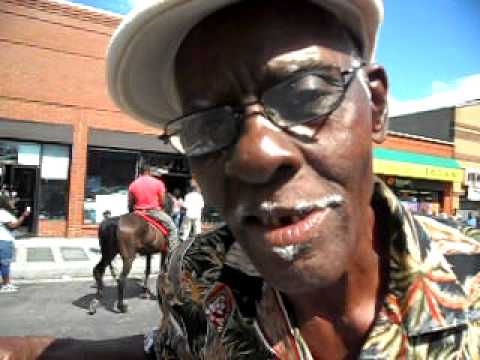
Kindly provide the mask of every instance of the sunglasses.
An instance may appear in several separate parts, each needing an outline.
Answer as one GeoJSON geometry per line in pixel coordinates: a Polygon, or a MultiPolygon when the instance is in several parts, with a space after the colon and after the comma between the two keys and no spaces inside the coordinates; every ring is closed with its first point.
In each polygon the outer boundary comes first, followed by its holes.
{"type": "MultiPolygon", "coordinates": [[[[349,87],[359,69],[367,64],[360,63],[347,70],[342,70],[336,66],[329,66],[300,72],[293,75],[264,91],[255,103],[262,106],[261,114],[278,127],[295,135],[298,127],[326,117],[336,110],[342,102],[349,87]]],[[[182,116],[167,123],[162,138],[167,138],[175,149],[189,157],[204,156],[221,150],[236,142],[241,131],[245,105],[238,107],[230,105],[223,105],[210,108],[182,116]]]]}

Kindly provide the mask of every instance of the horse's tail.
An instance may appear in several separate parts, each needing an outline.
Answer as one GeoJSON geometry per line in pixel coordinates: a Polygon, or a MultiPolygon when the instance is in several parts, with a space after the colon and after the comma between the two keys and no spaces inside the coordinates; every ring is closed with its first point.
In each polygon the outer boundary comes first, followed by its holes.
{"type": "Polygon", "coordinates": [[[117,232],[119,220],[119,216],[115,216],[113,217],[107,218],[100,223],[98,230],[98,238],[102,256],[106,257],[113,252],[117,253],[118,249],[118,241],[117,232]]]}

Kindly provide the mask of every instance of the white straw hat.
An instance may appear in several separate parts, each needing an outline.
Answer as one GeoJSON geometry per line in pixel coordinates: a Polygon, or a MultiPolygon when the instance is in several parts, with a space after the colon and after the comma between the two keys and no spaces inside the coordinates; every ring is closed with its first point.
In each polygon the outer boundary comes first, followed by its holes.
{"type": "MultiPolygon", "coordinates": [[[[139,8],[127,15],[113,35],[107,52],[107,79],[109,92],[114,101],[121,109],[134,117],[151,125],[160,126],[182,114],[174,77],[174,63],[177,51],[184,38],[194,26],[214,12],[240,0],[158,0],[147,2],[145,6],[139,8]]],[[[378,30],[383,18],[383,0],[309,0],[336,15],[340,22],[346,26],[361,43],[363,59],[368,62],[373,60],[378,30]]]]}

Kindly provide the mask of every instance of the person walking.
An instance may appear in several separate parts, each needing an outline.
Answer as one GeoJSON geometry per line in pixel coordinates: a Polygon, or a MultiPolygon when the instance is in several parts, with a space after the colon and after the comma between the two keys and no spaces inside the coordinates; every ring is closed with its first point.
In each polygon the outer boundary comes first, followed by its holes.
{"type": "Polygon", "coordinates": [[[185,197],[184,206],[185,210],[186,210],[181,229],[181,238],[183,241],[187,240],[191,233],[195,236],[201,234],[201,218],[202,212],[204,205],[204,201],[203,197],[200,192],[197,185],[195,184],[190,187],[189,191],[185,197]]]}
{"type": "Polygon", "coordinates": [[[173,190],[172,197],[172,218],[174,222],[179,230],[182,222],[182,210],[184,203],[184,201],[181,195],[181,193],[180,189],[176,188],[173,190]]]}
{"type": "Polygon", "coordinates": [[[11,204],[12,200],[7,197],[2,195],[0,198],[0,271],[2,279],[2,284],[0,288],[0,293],[10,293],[18,291],[18,287],[10,283],[10,267],[13,257],[14,241],[14,237],[10,230],[14,229],[20,226],[30,214],[30,210],[28,206],[18,219],[12,214],[13,210],[13,206],[11,204]]]}

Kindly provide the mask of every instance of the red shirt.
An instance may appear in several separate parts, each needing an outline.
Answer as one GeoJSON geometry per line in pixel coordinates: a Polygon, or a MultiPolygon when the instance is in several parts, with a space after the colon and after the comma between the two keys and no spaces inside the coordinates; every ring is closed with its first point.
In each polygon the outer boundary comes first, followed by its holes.
{"type": "Polygon", "coordinates": [[[142,175],[129,185],[129,190],[130,196],[134,197],[134,209],[139,210],[158,209],[163,207],[162,205],[164,197],[165,191],[165,187],[164,182],[160,180],[149,175],[142,175]]]}

